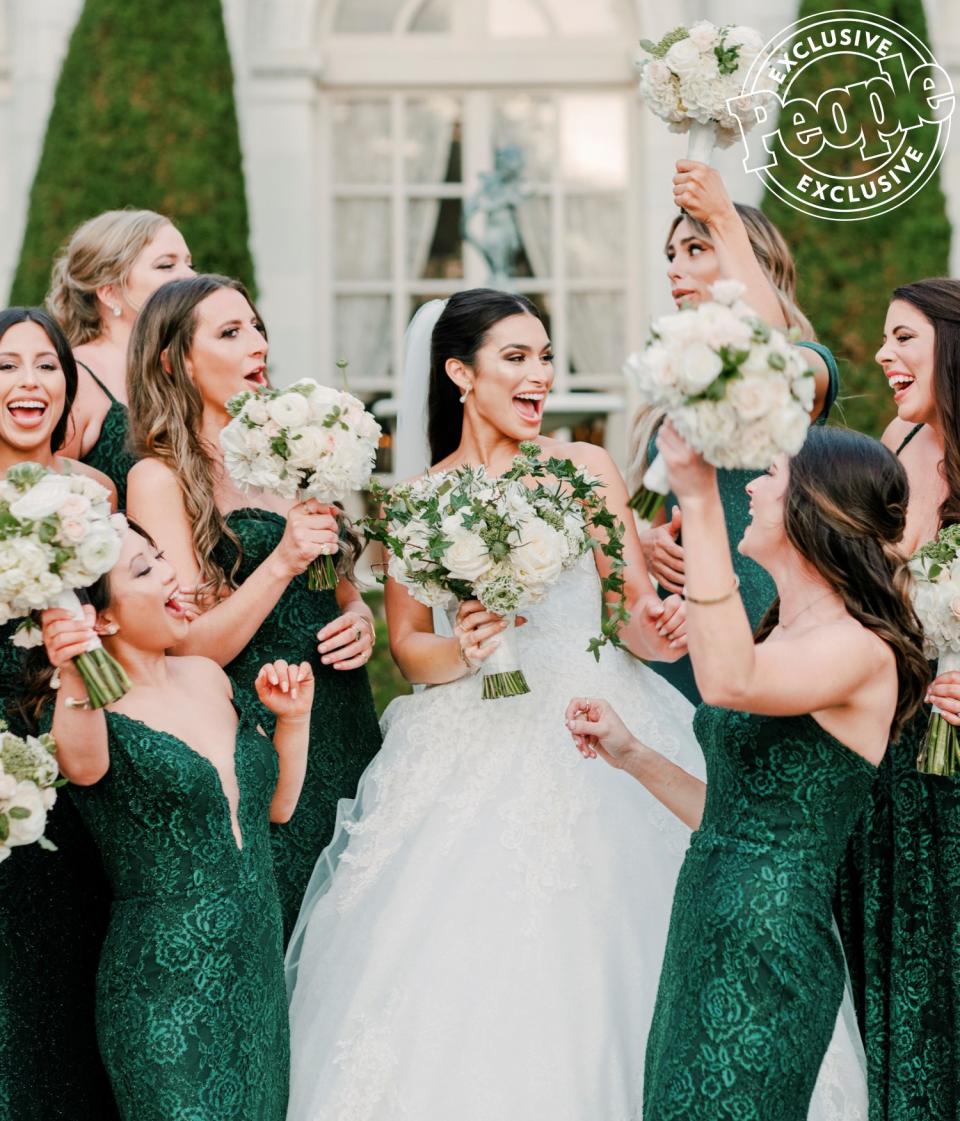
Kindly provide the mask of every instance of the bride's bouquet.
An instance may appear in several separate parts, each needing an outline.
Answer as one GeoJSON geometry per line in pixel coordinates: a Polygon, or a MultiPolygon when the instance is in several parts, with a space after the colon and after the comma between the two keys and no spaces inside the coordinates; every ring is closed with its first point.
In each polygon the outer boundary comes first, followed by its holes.
{"type": "Polygon", "coordinates": [[[621,599],[607,609],[599,637],[592,639],[588,648],[597,658],[604,643],[619,644],[618,631],[628,618],[622,602],[622,525],[611,515],[599,493],[603,484],[567,459],[540,460],[541,449],[536,443],[523,443],[508,473],[492,478],[483,467],[462,467],[397,485],[390,490],[375,486],[372,493],[382,512],[365,520],[367,537],[382,542],[391,554],[387,572],[424,605],[454,612],[459,601],[477,598],[487,610],[503,616],[510,622],[498,648],[484,663],[483,686],[484,700],[529,693],[515,645],[515,616],[520,609],[541,600],[560,575],[599,542],[590,530],[602,531],[604,540],[598,545],[611,560],[611,575],[603,581],[605,592],[621,593],[621,599]]]}
{"type": "Polygon", "coordinates": [[[640,45],[649,57],[638,60],[640,95],[655,114],[668,123],[672,132],[689,132],[688,158],[708,163],[713,146],[729,147],[740,137],[740,128],[749,129],[756,123],[755,106],[765,102],[764,92],[742,97],[745,76],[763,48],[763,40],[757,31],[743,26],[718,27],[707,21],[700,21],[689,27],[679,27],[668,33],[658,43],[643,39],[640,45]]]}
{"type": "MultiPolygon", "coordinates": [[[[305,500],[313,497],[327,503],[343,500],[347,493],[367,487],[375,462],[381,428],[357,397],[309,379],[302,379],[286,388],[241,392],[225,404],[232,419],[219,434],[227,472],[243,490],[269,493],[283,498],[305,500]]],[[[333,557],[317,558],[309,568],[309,585],[312,590],[336,588],[337,574],[333,557]]]]}
{"type": "MultiPolygon", "coordinates": [[[[83,612],[76,590],[87,588],[112,569],[120,555],[125,518],[120,514],[111,514],[108,492],[91,478],[78,474],[59,474],[30,461],[12,466],[0,482],[0,624],[26,615],[12,638],[14,645],[26,648],[42,644],[41,630],[32,614],[46,608],[64,608],[81,620],[83,612]]],[[[91,706],[97,708],[121,698],[131,686],[123,667],[105,651],[96,636],[74,662],[87,688],[91,706]]]]}
{"type": "MultiPolygon", "coordinates": [[[[927,657],[938,657],[937,675],[960,669],[960,525],[951,525],[940,532],[938,538],[920,548],[910,559],[909,567],[913,580],[913,606],[923,629],[927,657]]],[[[952,775],[960,772],[960,739],[958,728],[946,721],[938,710],[934,707],[917,763],[920,772],[939,775],[952,775]]]]}
{"type": "MultiPolygon", "coordinates": [[[[713,300],[655,320],[646,349],[628,358],[624,370],[644,403],[663,409],[682,437],[712,465],[723,468],[766,470],[778,454],[796,455],[804,443],[815,395],[815,377],[792,342],[791,336],[764,323],[740,298],[745,287],[737,281],[718,281],[711,289],[713,300]]],[[[653,460],[630,504],[642,519],[652,520],[669,489],[665,465],[659,456],[653,460]]]]}
{"type": "Polygon", "coordinates": [[[55,846],[44,836],[47,814],[56,801],[56,788],[63,784],[55,756],[56,745],[51,735],[19,737],[7,730],[6,724],[0,721],[0,863],[10,855],[12,847],[35,843],[48,850],[55,851],[55,846]]]}

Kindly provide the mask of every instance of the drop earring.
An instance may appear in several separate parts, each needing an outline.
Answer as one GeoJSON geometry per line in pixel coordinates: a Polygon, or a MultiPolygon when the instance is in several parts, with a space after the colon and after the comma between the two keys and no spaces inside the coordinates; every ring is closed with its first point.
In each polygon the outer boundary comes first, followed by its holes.
{"type": "Polygon", "coordinates": [[[462,404],[466,403],[468,397],[473,387],[469,384],[465,389],[463,393],[459,398],[459,402],[462,404]]]}

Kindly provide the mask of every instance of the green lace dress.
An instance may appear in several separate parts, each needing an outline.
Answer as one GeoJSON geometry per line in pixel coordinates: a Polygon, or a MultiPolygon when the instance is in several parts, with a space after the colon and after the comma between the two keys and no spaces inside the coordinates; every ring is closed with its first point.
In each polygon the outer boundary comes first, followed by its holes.
{"type": "Polygon", "coordinates": [[[214,765],[181,740],[122,714],[107,712],[110,769],[93,787],[71,787],[71,795],[100,848],[115,897],[97,979],[97,1035],[123,1121],[284,1121],[288,1088],[289,1044],[280,913],[272,874],[268,822],[269,806],[277,780],[278,764],[274,745],[243,717],[237,731],[235,766],[240,795],[238,817],[243,843],[238,849],[220,779],[214,765]]]}
{"type": "MultiPolygon", "coordinates": [[[[759,474],[754,470],[733,470],[721,469],[717,471],[718,487],[725,516],[733,566],[740,581],[740,594],[752,627],[756,627],[775,596],[775,586],[767,572],[753,560],[739,554],[737,547],[750,521],[747,484],[759,474]]],[[[672,663],[651,662],[650,667],[680,691],[695,705],[701,702],[689,656],[672,663]]],[[[830,350],[820,343],[806,341],[796,344],[813,350],[823,358],[828,368],[829,382],[824,408],[815,423],[825,424],[839,392],[839,375],[835,359],[830,350]]],[[[671,493],[666,500],[668,516],[678,501],[671,493]]],[[[671,594],[660,588],[661,599],[671,594]]],[[[652,446],[649,454],[654,455],[656,448],[652,446]]]]}
{"type": "Polygon", "coordinates": [[[693,837],[678,879],[658,996],[646,1052],[643,1121],[805,1121],[818,1072],[832,1035],[844,987],[844,959],[832,926],[831,904],[836,874],[852,831],[869,798],[876,771],[871,764],[823,730],[812,717],[766,717],[700,706],[693,726],[705,753],[708,787],[702,824],[693,837]]]}
{"type": "MultiPolygon", "coordinates": [[[[381,745],[381,736],[366,670],[338,671],[321,663],[317,647],[317,632],[341,613],[333,591],[309,591],[306,573],[295,577],[247,647],[225,668],[235,683],[237,697],[252,706],[260,725],[272,732],[273,716],[258,702],[252,685],[263,663],[279,658],[292,662],[309,661],[316,679],[307,772],[303,792],[291,821],[272,827],[273,856],[284,924],[285,941],[289,938],[316,861],[332,836],[338,799],[354,797],[360,776],[381,745]]],[[[285,518],[273,512],[255,508],[243,508],[229,513],[227,521],[242,543],[243,554],[237,577],[239,583],[248,577],[278,545],[284,530],[285,518]]],[[[234,546],[224,537],[217,548],[216,557],[229,573],[235,558],[234,546]]]]}
{"type": "MultiPolygon", "coordinates": [[[[871,1121],[936,1121],[960,1118],[960,783],[959,779],[919,774],[915,765],[931,711],[925,706],[886,753],[869,805],[851,840],[839,879],[836,910],[867,1055],[871,1121]]],[[[914,428],[899,450],[917,433],[914,428]]]]}
{"type": "Polygon", "coordinates": [[[84,463],[108,476],[117,488],[117,509],[123,511],[126,506],[127,475],[137,460],[129,449],[129,416],[127,407],[116,399],[104,383],[83,363],[77,363],[83,367],[109,400],[109,408],[103,420],[97,441],[82,459],[84,463]]]}
{"type": "MultiPolygon", "coordinates": [[[[94,987],[97,964],[109,914],[109,890],[96,848],[63,787],[49,816],[45,835],[59,847],[57,852],[46,852],[36,845],[18,846],[0,866],[0,1121],[109,1121],[117,1116],[108,1082],[96,1045],[94,1026],[94,987]]],[[[0,628],[0,701],[11,730],[21,734],[26,730],[14,699],[22,684],[24,653],[9,642],[17,621],[0,628]]]]}

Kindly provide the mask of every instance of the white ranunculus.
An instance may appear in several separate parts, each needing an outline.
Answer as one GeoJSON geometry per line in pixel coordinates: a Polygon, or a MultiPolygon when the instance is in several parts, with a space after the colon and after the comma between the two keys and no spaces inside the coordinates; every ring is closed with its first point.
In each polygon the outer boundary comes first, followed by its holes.
{"type": "Polygon", "coordinates": [[[244,405],[240,415],[256,425],[262,425],[268,420],[269,416],[266,403],[260,396],[252,396],[244,405]]]}
{"type": "Polygon", "coordinates": [[[510,564],[521,584],[533,594],[539,594],[556,581],[562,569],[566,549],[561,534],[550,525],[538,518],[533,518],[522,525],[519,530],[521,544],[510,552],[510,564]]]}
{"type": "Polygon", "coordinates": [[[679,40],[671,45],[664,58],[666,64],[672,72],[683,78],[699,72],[704,64],[700,50],[691,39],[687,37],[679,40]]]}
{"type": "Polygon", "coordinates": [[[688,395],[695,395],[702,392],[716,380],[723,368],[723,362],[717,353],[704,343],[697,342],[685,348],[680,373],[681,386],[688,395]]]}
{"type": "Polygon", "coordinates": [[[451,577],[471,583],[479,579],[491,569],[494,563],[485,544],[476,532],[464,528],[459,514],[445,518],[442,524],[444,536],[450,540],[451,544],[444,554],[443,563],[450,573],[451,577]]]}
{"type": "Polygon", "coordinates": [[[734,279],[721,279],[714,282],[709,289],[715,302],[732,307],[746,291],[746,287],[741,281],[734,279]]]}
{"type": "Polygon", "coordinates": [[[43,834],[46,822],[46,812],[41,792],[35,783],[27,781],[17,783],[16,789],[7,806],[9,829],[9,835],[5,843],[9,846],[15,846],[35,843],[43,834]],[[10,816],[9,810],[15,808],[28,811],[29,816],[22,818],[10,816]]]}
{"type": "Polygon", "coordinates": [[[724,48],[741,47],[741,66],[744,52],[748,52],[757,55],[763,48],[764,42],[760,34],[755,30],[747,26],[739,25],[727,30],[723,36],[723,44],[724,48]]]}
{"type": "Polygon", "coordinates": [[[298,428],[307,424],[310,420],[310,406],[307,400],[302,394],[288,392],[270,400],[267,404],[267,411],[270,418],[283,428],[298,428]]]}
{"type": "Polygon", "coordinates": [[[80,563],[91,573],[98,576],[111,570],[119,558],[122,545],[121,538],[111,529],[93,529],[77,547],[76,556],[80,563]]]}
{"type": "Polygon", "coordinates": [[[45,476],[12,504],[10,510],[14,517],[25,520],[38,520],[49,516],[57,511],[60,506],[71,495],[71,484],[68,476],[52,473],[45,476]]]}
{"type": "Polygon", "coordinates": [[[701,52],[710,51],[720,43],[721,39],[720,29],[708,21],[702,20],[691,25],[688,31],[689,37],[701,52]]]}
{"type": "Polygon", "coordinates": [[[311,427],[307,427],[297,434],[297,438],[289,440],[290,455],[288,461],[292,467],[311,467],[317,465],[323,457],[327,449],[326,433],[311,427]]]}

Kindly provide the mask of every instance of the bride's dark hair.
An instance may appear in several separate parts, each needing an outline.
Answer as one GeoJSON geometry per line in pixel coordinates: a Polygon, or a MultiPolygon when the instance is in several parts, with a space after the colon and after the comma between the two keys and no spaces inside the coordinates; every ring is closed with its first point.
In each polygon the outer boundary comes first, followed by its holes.
{"type": "Polygon", "coordinates": [[[446,361],[453,358],[472,366],[491,328],[501,320],[519,314],[529,314],[542,321],[541,311],[525,296],[484,288],[478,288],[457,293],[449,299],[433,330],[431,342],[431,361],[428,406],[428,436],[432,463],[437,463],[452,453],[459,445],[462,433],[463,407],[459,400],[461,392],[446,373],[446,361]]]}
{"type": "MultiPolygon", "coordinates": [[[[930,677],[929,666],[924,656],[922,632],[911,603],[909,572],[899,548],[905,529],[909,490],[906,473],[899,459],[877,441],[859,433],[837,428],[811,428],[801,451],[790,460],[783,523],[788,540],[841,597],[848,613],[889,645],[895,657],[899,684],[898,699],[890,737],[896,741],[903,726],[920,708],[930,677]]],[[[778,623],[780,606],[777,598],[757,627],[757,641],[764,639],[778,623]]]]}

